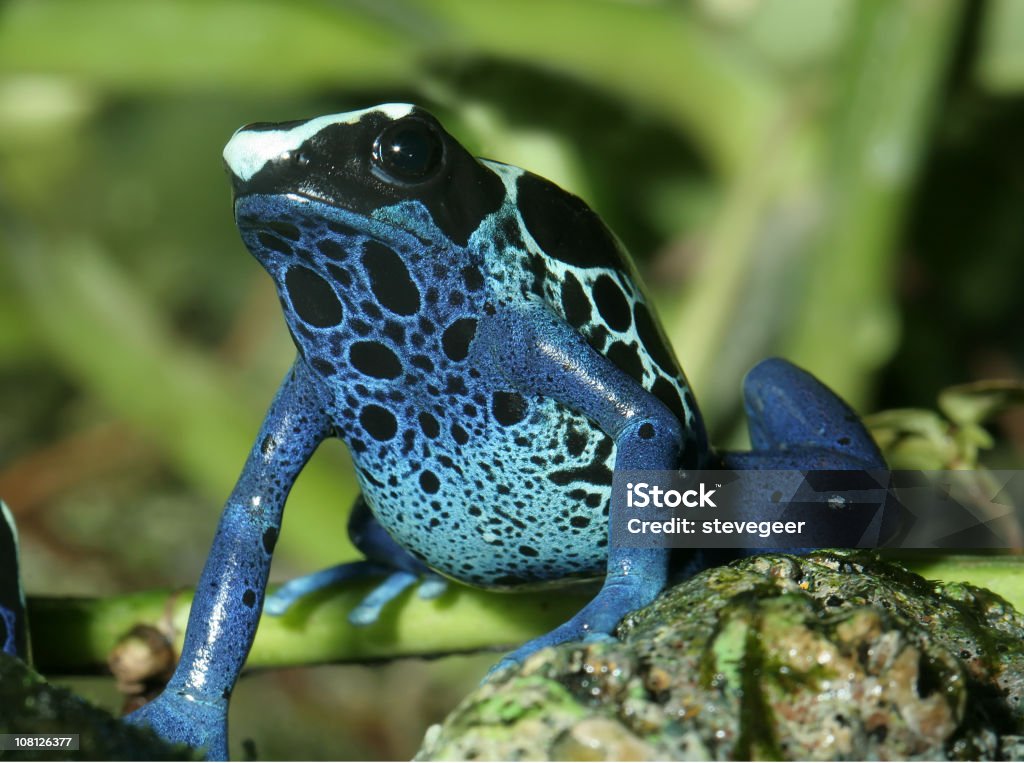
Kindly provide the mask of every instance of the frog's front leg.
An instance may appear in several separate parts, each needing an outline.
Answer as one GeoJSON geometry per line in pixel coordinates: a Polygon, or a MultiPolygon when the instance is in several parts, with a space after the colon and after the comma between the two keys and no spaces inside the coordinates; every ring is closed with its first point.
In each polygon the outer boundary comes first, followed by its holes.
{"type": "Polygon", "coordinates": [[[344,563],[289,581],[266,598],[265,611],[272,615],[282,615],[297,601],[318,591],[352,580],[384,576],[384,580],[369,593],[360,604],[349,613],[348,620],[355,625],[368,625],[376,622],[383,607],[411,586],[419,582],[419,597],[425,599],[435,598],[446,590],[446,582],[391,538],[375,518],[364,498],[360,496],[356,501],[350,514],[348,532],[353,544],[364,554],[365,560],[344,563]]]}
{"type": "MultiPolygon", "coordinates": [[[[677,468],[685,436],[680,422],[657,398],[603,356],[594,351],[575,330],[541,304],[527,308],[499,311],[477,331],[493,364],[503,369],[508,381],[520,394],[550,397],[595,421],[615,442],[615,470],[665,470],[677,468]],[[509,355],[508,347],[517,348],[509,355]]],[[[624,616],[629,612],[649,604],[666,586],[669,549],[631,549],[609,548],[605,581],[597,596],[574,617],[545,636],[532,640],[506,657],[495,669],[518,662],[543,647],[575,640],[599,638],[611,634],[624,616]]],[[[610,519],[626,510],[624,486],[615,483],[611,499],[610,519]]]]}
{"type": "Polygon", "coordinates": [[[128,722],[149,726],[167,740],[205,748],[208,759],[227,759],[227,703],[252,643],[260,615],[274,546],[278,536],[284,504],[293,482],[318,445],[331,432],[331,422],[307,366],[299,359],[287,376],[269,410],[242,473],[224,509],[213,544],[193,601],[180,663],[164,691],[158,698],[127,717],[128,722]]]}

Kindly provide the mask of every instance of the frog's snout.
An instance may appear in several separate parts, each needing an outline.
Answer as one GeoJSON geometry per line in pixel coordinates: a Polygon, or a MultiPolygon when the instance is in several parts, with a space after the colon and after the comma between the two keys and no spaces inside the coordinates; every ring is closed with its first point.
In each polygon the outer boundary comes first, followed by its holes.
{"type": "Polygon", "coordinates": [[[236,196],[248,192],[250,181],[267,166],[290,161],[302,142],[309,137],[301,129],[309,120],[299,120],[279,123],[258,122],[247,124],[235,132],[223,150],[223,160],[231,179],[236,196]]]}

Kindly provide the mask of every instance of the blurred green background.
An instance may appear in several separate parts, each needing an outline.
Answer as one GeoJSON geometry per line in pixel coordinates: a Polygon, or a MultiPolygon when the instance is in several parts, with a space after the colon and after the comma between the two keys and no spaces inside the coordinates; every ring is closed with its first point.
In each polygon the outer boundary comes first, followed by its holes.
{"type": "MultiPolygon", "coordinates": [[[[198,577],[218,515],[292,352],[271,284],[235,235],[220,150],[235,128],[248,122],[299,118],[398,100],[425,104],[473,151],[547,175],[588,200],[634,252],[718,444],[742,444],[739,380],[758,359],[779,353],[811,369],[863,411],[934,406],[937,393],[950,384],[1020,376],[1024,357],[1024,5],[1014,0],[699,0],[692,3],[630,0],[9,0],[0,9],[0,493],[20,520],[29,593],[104,595],[162,585],[191,585],[198,577]]],[[[262,758],[408,758],[424,734],[480,678],[493,656],[379,666],[295,669],[245,679],[236,693],[232,718],[233,750],[248,736],[262,758]]],[[[355,486],[340,444],[327,443],[293,493],[272,574],[277,580],[352,557],[343,526],[355,486]]],[[[998,446],[985,457],[992,466],[1022,463],[1024,417],[1007,410],[993,424],[998,446]]],[[[109,679],[74,684],[113,709],[118,701],[109,679]]]]}

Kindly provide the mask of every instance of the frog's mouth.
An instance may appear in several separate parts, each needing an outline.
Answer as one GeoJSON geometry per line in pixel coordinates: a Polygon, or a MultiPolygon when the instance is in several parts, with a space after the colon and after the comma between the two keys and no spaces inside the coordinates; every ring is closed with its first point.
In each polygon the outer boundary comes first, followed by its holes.
{"type": "Polygon", "coordinates": [[[288,192],[267,194],[251,193],[236,195],[234,202],[235,222],[248,249],[264,263],[282,256],[307,258],[310,252],[324,253],[328,259],[339,259],[361,250],[369,238],[389,246],[409,250],[437,249],[437,240],[428,239],[424,226],[426,211],[409,202],[378,210],[370,216],[344,208],[311,194],[288,192]]]}
{"type": "Polygon", "coordinates": [[[236,223],[240,229],[270,229],[283,218],[294,218],[296,222],[331,224],[338,226],[346,226],[354,232],[361,231],[366,220],[365,216],[350,211],[313,194],[293,192],[285,193],[253,193],[235,194],[233,204],[236,223]]]}

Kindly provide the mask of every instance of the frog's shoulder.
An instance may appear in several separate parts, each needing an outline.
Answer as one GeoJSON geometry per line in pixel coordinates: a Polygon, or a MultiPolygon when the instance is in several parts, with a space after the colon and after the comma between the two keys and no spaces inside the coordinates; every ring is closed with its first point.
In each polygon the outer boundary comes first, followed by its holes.
{"type": "Polygon", "coordinates": [[[659,398],[689,427],[700,427],[696,406],[683,373],[656,318],[630,256],[619,240],[582,199],[541,177],[517,167],[487,160],[480,161],[502,178],[506,188],[506,204],[498,217],[498,229],[486,234],[498,245],[503,276],[513,282],[521,299],[540,299],[581,334],[589,345],[659,398]]]}
{"type": "Polygon", "coordinates": [[[487,159],[480,159],[481,163],[496,173],[505,184],[508,204],[519,213],[526,233],[532,238],[543,255],[552,261],[576,268],[602,268],[618,272],[636,283],[638,279],[632,261],[621,243],[597,215],[582,199],[551,181],[521,168],[487,159]]]}

